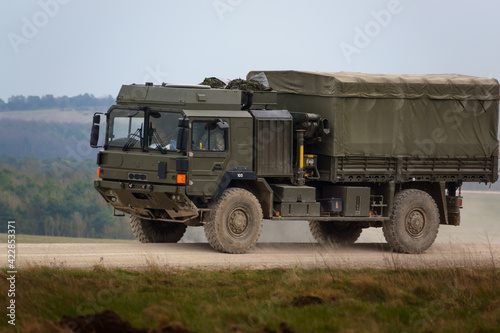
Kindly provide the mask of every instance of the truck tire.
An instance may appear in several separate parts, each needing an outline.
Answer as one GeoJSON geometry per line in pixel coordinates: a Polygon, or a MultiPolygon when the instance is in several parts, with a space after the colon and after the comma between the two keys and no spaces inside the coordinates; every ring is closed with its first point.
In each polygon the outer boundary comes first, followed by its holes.
{"type": "Polygon", "coordinates": [[[421,253],[428,249],[433,243],[437,236],[439,224],[439,210],[433,198],[427,193],[421,190],[409,189],[397,193],[394,199],[394,204],[390,221],[384,223],[383,227],[383,231],[385,238],[389,245],[394,251],[412,254],[421,253]]]}
{"type": "Polygon", "coordinates": [[[355,242],[359,237],[361,235],[362,229],[361,227],[354,223],[344,224],[339,224],[332,222],[309,221],[309,227],[312,234],[316,241],[322,244],[338,244],[342,243],[347,244],[351,244],[355,242]]]}
{"type": "Polygon", "coordinates": [[[186,230],[187,226],[180,223],[171,223],[167,222],[142,219],[135,216],[131,216],[130,222],[134,236],[142,243],[177,243],[183,236],[186,230]]]}
{"type": "Polygon", "coordinates": [[[228,253],[244,253],[254,246],[260,235],[262,228],[263,215],[261,206],[257,199],[253,194],[246,190],[238,188],[229,188],[224,191],[220,199],[211,206],[211,214],[209,220],[204,226],[205,234],[209,244],[217,251],[228,253]]]}

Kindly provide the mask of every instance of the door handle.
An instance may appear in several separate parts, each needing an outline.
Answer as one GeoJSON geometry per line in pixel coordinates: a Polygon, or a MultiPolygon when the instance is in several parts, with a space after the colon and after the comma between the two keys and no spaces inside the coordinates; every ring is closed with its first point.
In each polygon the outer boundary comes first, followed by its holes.
{"type": "Polygon", "coordinates": [[[218,164],[214,166],[212,171],[219,171],[224,170],[224,167],[221,165],[218,164]]]}

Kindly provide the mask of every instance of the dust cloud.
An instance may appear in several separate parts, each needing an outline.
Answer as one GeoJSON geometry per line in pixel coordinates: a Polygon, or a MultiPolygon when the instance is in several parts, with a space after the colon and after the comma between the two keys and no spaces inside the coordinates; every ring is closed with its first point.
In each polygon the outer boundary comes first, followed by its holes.
{"type": "MultiPolygon", "coordinates": [[[[461,210],[461,226],[453,226],[441,225],[437,236],[436,243],[500,243],[500,192],[490,191],[462,191],[464,209],[461,210]]],[[[258,243],[306,243],[315,242],[309,230],[308,223],[304,221],[272,221],[264,220],[263,229],[258,243]]],[[[357,243],[386,243],[381,228],[364,229],[357,243]]],[[[187,231],[180,243],[207,242],[202,227],[190,227],[187,231]]]]}

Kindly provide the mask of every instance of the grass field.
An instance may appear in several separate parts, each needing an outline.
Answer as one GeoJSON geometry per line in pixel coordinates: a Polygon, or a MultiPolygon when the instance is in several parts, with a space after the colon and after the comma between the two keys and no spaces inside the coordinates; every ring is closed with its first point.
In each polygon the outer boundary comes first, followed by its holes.
{"type": "MultiPolygon", "coordinates": [[[[55,332],[65,330],[58,324],[64,316],[64,322],[76,331],[85,332],[104,327],[104,331],[127,332],[161,332],[454,332],[500,332],[500,268],[452,268],[413,270],[337,269],[326,267],[315,269],[232,270],[174,270],[152,264],[146,269],[134,271],[108,270],[98,265],[92,270],[84,270],[35,267],[19,271],[16,276],[16,327],[9,326],[7,316],[0,320],[0,332],[55,332]]],[[[462,214],[462,227],[442,226],[440,237],[446,229],[459,232],[448,237],[457,237],[462,241],[477,241],[483,232],[495,237],[499,228],[500,195],[466,193],[462,214]]],[[[16,243],[75,243],[79,242],[132,243],[137,241],[40,236],[17,234],[16,243]]],[[[0,302],[3,306],[9,302],[7,272],[4,268],[0,273],[0,302]]],[[[6,242],[7,234],[0,234],[0,242],[6,242]]]]}
{"type": "MultiPolygon", "coordinates": [[[[110,325],[117,329],[127,321],[134,327],[169,332],[278,332],[282,331],[297,332],[497,332],[500,325],[500,269],[484,269],[450,268],[439,270],[348,270],[318,269],[230,270],[217,271],[197,270],[174,271],[152,265],[148,269],[140,271],[110,270],[97,266],[92,270],[65,270],[49,268],[31,268],[18,273],[16,285],[17,332],[55,332],[62,316],[71,316],[64,321],[75,329],[90,329],[110,325]],[[101,316],[104,310],[114,311],[101,316]],[[115,318],[110,314],[117,314],[121,318],[115,318]],[[76,318],[83,315],[91,315],[85,318],[76,318]]],[[[0,298],[5,305],[7,290],[6,275],[0,281],[0,298]]],[[[4,318],[0,323],[0,330],[12,331],[4,318]]]]}

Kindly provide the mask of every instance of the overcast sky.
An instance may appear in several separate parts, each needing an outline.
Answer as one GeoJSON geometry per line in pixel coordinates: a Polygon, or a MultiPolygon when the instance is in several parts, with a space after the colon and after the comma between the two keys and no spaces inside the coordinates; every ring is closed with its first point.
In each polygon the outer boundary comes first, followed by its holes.
{"type": "Polygon", "coordinates": [[[247,71],[265,69],[286,69],[328,71],[352,71],[376,73],[455,73],[500,78],[500,1],[496,0],[375,0],[309,1],[287,0],[238,0],[160,1],[32,0],[14,1],[0,0],[2,4],[0,15],[1,38],[0,97],[5,101],[12,95],[37,95],[52,94],[56,96],[90,93],[98,97],[110,94],[115,97],[121,84],[145,82],[198,83],[208,76],[219,76],[232,79],[246,76],[247,71]]]}

